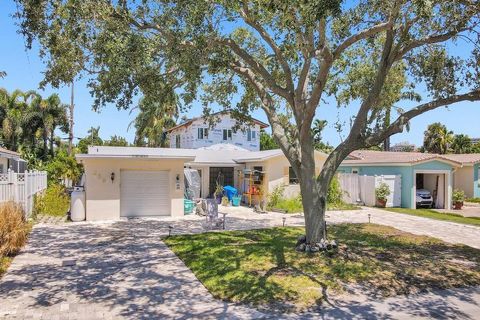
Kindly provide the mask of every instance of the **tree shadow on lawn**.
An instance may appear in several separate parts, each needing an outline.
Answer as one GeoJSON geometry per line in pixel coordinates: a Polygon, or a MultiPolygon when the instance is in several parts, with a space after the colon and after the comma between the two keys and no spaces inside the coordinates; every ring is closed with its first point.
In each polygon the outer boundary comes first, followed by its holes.
{"type": "MultiPolygon", "coordinates": [[[[288,311],[315,309],[324,301],[333,306],[328,300],[328,293],[332,289],[341,291],[351,283],[361,283],[361,294],[367,295],[376,300],[400,294],[408,295],[433,290],[480,284],[479,251],[465,246],[451,245],[432,238],[413,235],[389,227],[370,224],[361,225],[342,224],[329,227],[330,235],[342,244],[337,254],[332,257],[318,254],[309,255],[295,252],[293,246],[297,237],[304,230],[296,228],[278,228],[263,230],[240,231],[175,237],[167,240],[168,244],[215,296],[229,301],[251,303],[258,306],[267,305],[269,309],[288,311]],[[307,279],[302,284],[308,292],[295,288],[296,280],[300,277],[307,279]]],[[[361,309],[360,304],[356,308],[361,309]]]]}

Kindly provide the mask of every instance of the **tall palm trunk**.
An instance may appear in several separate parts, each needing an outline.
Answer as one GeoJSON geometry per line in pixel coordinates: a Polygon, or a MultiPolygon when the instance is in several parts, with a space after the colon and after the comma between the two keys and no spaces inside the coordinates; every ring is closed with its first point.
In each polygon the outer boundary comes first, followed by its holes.
{"type": "Polygon", "coordinates": [[[54,130],[53,128],[50,133],[50,154],[53,158],[54,156],[54,141],[55,137],[54,130]]]}
{"type": "Polygon", "coordinates": [[[73,148],[74,130],[74,83],[72,80],[71,87],[71,99],[69,109],[69,134],[68,155],[72,155],[73,148]]]}
{"type": "Polygon", "coordinates": [[[44,159],[47,159],[48,155],[48,132],[45,127],[42,132],[43,144],[43,155],[44,159]]]}

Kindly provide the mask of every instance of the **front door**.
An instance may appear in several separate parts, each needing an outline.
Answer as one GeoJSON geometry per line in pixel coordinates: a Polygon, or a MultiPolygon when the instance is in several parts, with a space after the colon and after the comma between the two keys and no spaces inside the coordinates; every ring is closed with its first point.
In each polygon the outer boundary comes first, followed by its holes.
{"type": "Polygon", "coordinates": [[[226,185],[234,186],[234,167],[210,167],[209,174],[210,172],[209,179],[209,196],[212,198],[216,188],[217,182],[222,186],[228,186],[226,185]]]}

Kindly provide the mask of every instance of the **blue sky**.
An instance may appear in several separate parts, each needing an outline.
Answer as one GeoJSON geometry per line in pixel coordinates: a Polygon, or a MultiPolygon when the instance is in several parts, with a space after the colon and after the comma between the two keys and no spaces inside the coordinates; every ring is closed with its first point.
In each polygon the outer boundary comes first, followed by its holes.
{"type": "MultiPolygon", "coordinates": [[[[0,41],[2,45],[0,49],[0,70],[7,71],[7,77],[0,80],[0,86],[10,91],[17,89],[25,90],[38,89],[38,84],[42,80],[44,67],[38,56],[38,50],[34,49],[29,51],[25,50],[25,42],[22,36],[17,33],[17,29],[11,16],[15,9],[14,1],[3,2],[0,12],[0,41]]],[[[93,111],[91,107],[93,100],[86,85],[86,80],[75,83],[75,137],[82,137],[86,135],[89,128],[100,126],[100,134],[102,138],[106,139],[115,134],[126,137],[128,141],[133,142],[134,134],[133,128],[127,131],[128,124],[134,119],[136,112],[120,111],[113,105],[109,105],[98,113],[93,111]]],[[[408,141],[421,146],[423,139],[423,133],[429,123],[436,122],[441,122],[456,133],[463,133],[473,137],[480,137],[480,102],[473,103],[465,102],[454,105],[447,109],[443,108],[425,114],[413,120],[411,124],[411,131],[393,136],[392,142],[408,141]]],[[[325,140],[334,145],[339,144],[340,138],[333,126],[336,120],[345,121],[348,128],[348,118],[354,110],[354,105],[346,110],[337,108],[333,105],[324,105],[317,112],[318,117],[330,121],[323,135],[325,140]]],[[[58,93],[65,104],[70,102],[70,89],[66,87],[58,89],[47,88],[43,91],[38,91],[45,96],[54,93],[58,93]]],[[[196,116],[202,113],[200,103],[194,105],[187,116],[196,116]]],[[[253,115],[261,120],[266,121],[265,115],[259,110],[253,115]]],[[[459,42],[457,49],[460,53],[465,43],[459,42]]]]}

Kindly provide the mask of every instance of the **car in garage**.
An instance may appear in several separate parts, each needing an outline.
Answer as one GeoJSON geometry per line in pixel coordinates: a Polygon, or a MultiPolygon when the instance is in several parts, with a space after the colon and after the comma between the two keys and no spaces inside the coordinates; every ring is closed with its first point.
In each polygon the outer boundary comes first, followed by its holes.
{"type": "Polygon", "coordinates": [[[417,190],[416,191],[416,207],[419,208],[432,208],[433,206],[433,198],[430,191],[425,189],[419,189],[417,190]]]}

